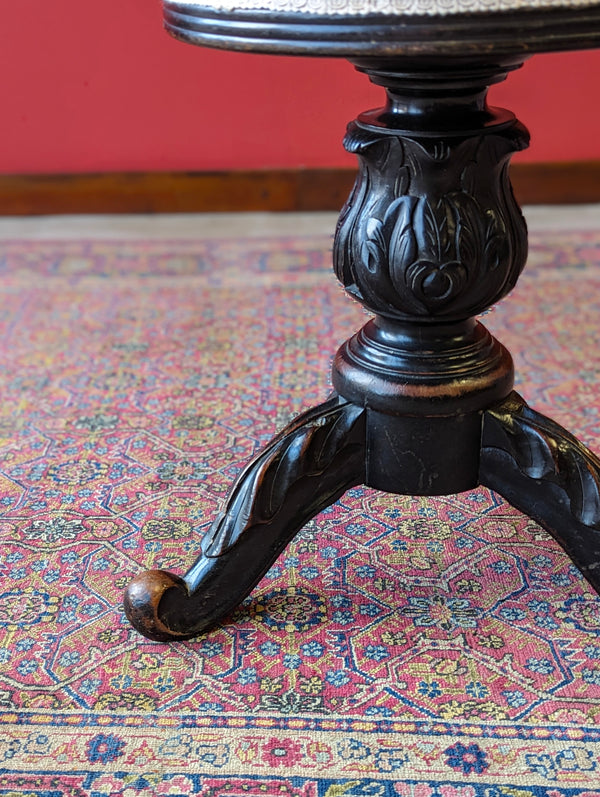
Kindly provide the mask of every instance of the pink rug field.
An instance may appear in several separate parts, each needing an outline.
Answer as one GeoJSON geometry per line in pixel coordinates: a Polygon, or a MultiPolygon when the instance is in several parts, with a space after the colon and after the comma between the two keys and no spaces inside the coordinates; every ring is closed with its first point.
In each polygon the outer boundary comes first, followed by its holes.
{"type": "MultiPolygon", "coordinates": [[[[152,795],[219,797],[600,797],[600,599],[545,531],[487,489],[435,499],[392,496],[355,488],[305,528],[242,606],[222,626],[195,640],[164,645],[141,638],[125,621],[121,592],[133,576],[148,566],[183,573],[199,553],[199,544],[243,464],[294,415],[327,398],[332,353],[366,318],[333,278],[329,238],[272,238],[228,240],[0,242],[0,796],[81,797],[152,795]]],[[[532,235],[529,266],[515,292],[482,320],[514,353],[518,389],[534,408],[554,418],[596,451],[600,450],[600,232],[532,235]]]]}

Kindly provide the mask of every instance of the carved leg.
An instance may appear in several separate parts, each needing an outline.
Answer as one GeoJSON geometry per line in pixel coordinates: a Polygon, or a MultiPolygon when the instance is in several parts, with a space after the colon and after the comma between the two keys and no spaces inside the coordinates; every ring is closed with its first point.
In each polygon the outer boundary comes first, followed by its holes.
{"type": "Polygon", "coordinates": [[[365,457],[364,410],[334,395],[327,402],[300,416],[283,430],[245,469],[235,483],[224,511],[218,516],[202,543],[200,556],[183,578],[162,570],[146,571],[134,579],[125,593],[125,611],[130,622],[145,636],[160,641],[197,635],[217,622],[242,601],[259,581],[295,534],[316,514],[339,498],[348,489],[364,481],[365,457]]]}
{"type": "Polygon", "coordinates": [[[512,393],[505,401],[484,414],[480,479],[482,484],[500,493],[513,505],[544,527],[564,549],[596,591],[600,592],[600,460],[574,437],[556,423],[531,409],[518,394],[512,393]]]}

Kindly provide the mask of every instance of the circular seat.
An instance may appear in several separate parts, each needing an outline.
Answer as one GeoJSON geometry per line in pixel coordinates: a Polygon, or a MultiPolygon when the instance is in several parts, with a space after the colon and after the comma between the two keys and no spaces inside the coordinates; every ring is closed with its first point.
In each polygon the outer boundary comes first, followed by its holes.
{"type": "Polygon", "coordinates": [[[562,50],[595,48],[600,45],[600,3],[587,0],[349,0],[215,0],[211,2],[191,0],[163,0],[165,27],[176,38],[200,45],[234,50],[273,53],[333,56],[442,56],[465,57],[480,55],[523,55],[562,50]]]}

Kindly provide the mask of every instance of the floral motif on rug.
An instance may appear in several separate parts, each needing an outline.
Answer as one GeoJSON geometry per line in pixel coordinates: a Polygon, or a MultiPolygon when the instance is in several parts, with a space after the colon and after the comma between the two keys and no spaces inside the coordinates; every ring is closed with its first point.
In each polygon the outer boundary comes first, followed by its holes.
{"type": "MultiPolygon", "coordinates": [[[[363,311],[342,294],[331,272],[328,239],[277,238],[152,242],[5,242],[1,245],[0,470],[0,795],[111,797],[142,794],[228,797],[600,797],[600,599],[545,531],[487,489],[433,499],[387,495],[356,487],[305,527],[249,597],[221,626],[195,640],[165,645],[144,640],[126,623],[121,606],[122,590],[134,575],[147,566],[185,572],[237,472],[289,417],[327,397],[330,355],[364,321],[363,311]]],[[[529,267],[515,292],[483,320],[512,351],[526,399],[598,449],[600,445],[598,382],[600,233],[534,235],[529,267]]]]}

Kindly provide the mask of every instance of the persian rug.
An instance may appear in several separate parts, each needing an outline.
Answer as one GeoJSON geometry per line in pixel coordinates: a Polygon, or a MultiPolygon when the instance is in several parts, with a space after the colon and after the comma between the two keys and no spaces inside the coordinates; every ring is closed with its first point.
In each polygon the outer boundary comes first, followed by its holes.
{"type": "MultiPolygon", "coordinates": [[[[308,525],[228,622],[198,639],[165,645],[143,639],[126,623],[120,602],[124,586],[144,567],[186,571],[237,472],[289,417],[326,398],[331,354],[365,319],[363,311],[343,294],[331,271],[330,238],[300,236],[166,241],[5,241],[0,243],[0,535],[0,794],[39,797],[106,797],[144,795],[235,797],[598,797],[600,793],[600,600],[547,533],[486,488],[433,500],[385,495],[365,488],[354,489],[308,525]]],[[[524,398],[598,450],[600,446],[600,232],[534,234],[528,267],[516,291],[483,321],[514,353],[524,398]]]]}

